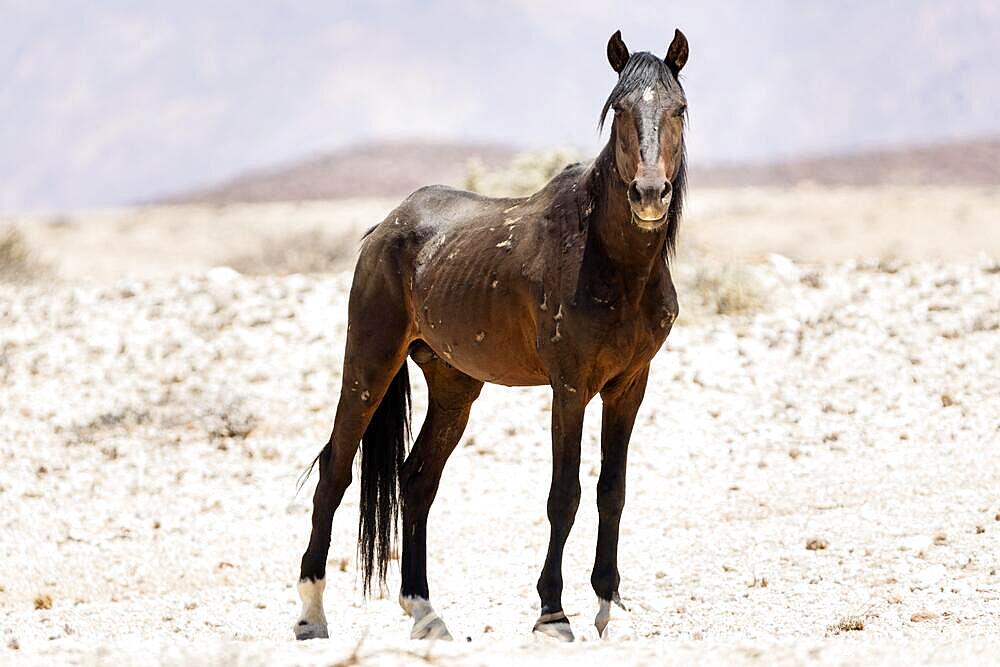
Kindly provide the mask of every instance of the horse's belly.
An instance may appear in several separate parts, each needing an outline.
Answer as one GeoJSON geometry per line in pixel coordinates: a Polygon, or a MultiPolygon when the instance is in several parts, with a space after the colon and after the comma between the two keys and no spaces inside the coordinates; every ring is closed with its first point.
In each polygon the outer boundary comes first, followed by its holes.
{"type": "Polygon", "coordinates": [[[420,337],[438,356],[466,374],[483,381],[512,386],[524,386],[548,384],[549,380],[536,347],[536,325],[527,308],[513,294],[500,295],[467,287],[428,294],[418,301],[415,315],[420,337]]]}
{"type": "Polygon", "coordinates": [[[498,340],[490,344],[484,343],[474,348],[433,341],[433,337],[426,337],[425,340],[438,356],[467,375],[486,382],[510,386],[528,386],[548,384],[549,380],[541,368],[541,364],[533,345],[528,349],[524,346],[508,343],[498,340]]]}

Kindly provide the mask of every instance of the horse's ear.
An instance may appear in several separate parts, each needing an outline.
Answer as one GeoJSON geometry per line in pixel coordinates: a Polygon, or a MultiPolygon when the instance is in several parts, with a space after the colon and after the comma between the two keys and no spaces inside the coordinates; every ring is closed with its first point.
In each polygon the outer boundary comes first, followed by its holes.
{"type": "Polygon", "coordinates": [[[607,47],[607,53],[609,62],[614,70],[619,73],[623,70],[630,56],[628,49],[622,39],[620,30],[618,30],[610,37],[607,47]]]}
{"type": "Polygon", "coordinates": [[[669,46],[665,61],[669,69],[677,76],[688,60],[689,51],[688,42],[685,36],[679,29],[675,29],[675,34],[673,40],[669,46]]]}

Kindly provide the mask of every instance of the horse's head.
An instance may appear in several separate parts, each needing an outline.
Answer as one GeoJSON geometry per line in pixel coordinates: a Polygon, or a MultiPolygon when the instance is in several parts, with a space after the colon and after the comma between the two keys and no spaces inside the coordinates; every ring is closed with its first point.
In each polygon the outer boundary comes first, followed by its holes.
{"type": "Polygon", "coordinates": [[[652,231],[660,228],[669,220],[674,221],[679,214],[685,176],[684,129],[687,106],[684,92],[678,80],[678,75],[688,59],[688,42],[683,34],[677,29],[664,60],[648,52],[630,53],[617,30],[610,39],[607,48],[608,60],[620,77],[602,110],[601,125],[610,109],[614,111],[612,131],[617,172],[625,185],[634,223],[644,230],[652,231]]]}

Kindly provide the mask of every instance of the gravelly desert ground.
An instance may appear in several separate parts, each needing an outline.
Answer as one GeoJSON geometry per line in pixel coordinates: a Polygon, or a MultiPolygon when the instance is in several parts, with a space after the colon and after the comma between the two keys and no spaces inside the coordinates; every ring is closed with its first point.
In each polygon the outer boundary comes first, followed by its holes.
{"type": "MultiPolygon", "coordinates": [[[[449,463],[430,521],[431,594],[455,636],[471,641],[429,648],[406,641],[409,628],[391,593],[365,602],[353,567],[358,485],[353,485],[335,522],[326,605],[334,639],[297,644],[289,640],[299,606],[293,582],[308,533],[312,479],[296,498],[295,480],[327,437],[338,392],[349,275],[248,277],[224,268],[168,278],[0,287],[0,663],[330,663],[356,655],[364,663],[389,664],[404,658],[447,664],[506,664],[513,660],[555,663],[815,662],[832,663],[995,661],[1000,652],[1000,266],[995,259],[943,263],[845,262],[804,267],[774,256],[748,269],[769,300],[763,313],[739,317],[703,317],[676,328],[655,363],[633,440],[621,547],[622,592],[633,612],[617,629],[622,642],[598,642],[591,624],[596,606],[589,584],[597,521],[594,494],[599,462],[599,403],[590,406],[584,439],[584,499],[567,549],[565,606],[582,641],[570,648],[536,643],[529,631],[537,612],[534,585],[547,541],[549,391],[486,387],[462,444],[449,463]]],[[[416,381],[416,421],[424,414],[420,381],[416,381]]]]}
{"type": "MultiPolygon", "coordinates": [[[[591,623],[596,607],[588,582],[595,537],[599,412],[590,410],[584,441],[584,498],[566,558],[566,607],[583,641],[572,649],[536,645],[528,634],[537,609],[533,587],[548,536],[544,508],[549,471],[547,390],[487,387],[460,448],[449,464],[431,520],[431,592],[454,634],[472,641],[430,650],[444,664],[536,660],[657,662],[716,661],[818,662],[995,659],[1000,623],[1000,456],[1000,311],[1000,269],[992,259],[959,264],[839,265],[805,269],[778,257],[750,269],[771,302],[765,313],[739,318],[712,317],[676,329],[656,361],[634,438],[622,539],[622,592],[632,608],[631,623],[618,626],[628,643],[598,644],[591,623]]],[[[338,385],[349,276],[246,278],[226,268],[170,280],[122,280],[111,286],[0,286],[0,454],[1,460],[0,591],[4,660],[22,663],[134,661],[263,663],[335,661],[354,651],[376,663],[427,650],[404,641],[409,629],[391,594],[365,602],[358,591],[353,559],[358,489],[353,487],[336,521],[326,602],[335,639],[298,645],[289,641],[298,603],[293,584],[308,528],[308,489],[295,498],[295,478],[326,438],[338,385]]]]}

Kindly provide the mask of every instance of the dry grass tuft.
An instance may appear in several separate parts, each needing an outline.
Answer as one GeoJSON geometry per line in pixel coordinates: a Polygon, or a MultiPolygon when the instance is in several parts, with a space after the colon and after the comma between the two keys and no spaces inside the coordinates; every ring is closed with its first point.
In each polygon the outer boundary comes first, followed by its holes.
{"type": "Polygon", "coordinates": [[[834,624],[828,626],[828,632],[835,634],[865,630],[865,618],[858,616],[848,616],[841,619],[834,624]]]}
{"type": "Polygon", "coordinates": [[[473,159],[468,162],[463,186],[467,190],[490,196],[507,197],[520,197],[530,195],[537,191],[569,164],[578,161],[580,157],[578,153],[570,149],[556,149],[548,151],[522,154],[515,157],[508,168],[489,172],[485,170],[481,161],[473,159]]]}
{"type": "Polygon", "coordinates": [[[48,610],[52,608],[53,602],[52,596],[46,593],[37,595],[34,599],[34,608],[37,610],[48,610]]]}
{"type": "Polygon", "coordinates": [[[939,616],[937,613],[925,610],[921,610],[911,615],[911,622],[925,622],[930,621],[935,619],[939,616]]]}
{"type": "Polygon", "coordinates": [[[259,252],[232,257],[225,264],[245,275],[284,275],[298,273],[325,273],[347,268],[353,260],[359,247],[360,239],[347,235],[336,237],[325,234],[319,230],[312,230],[278,239],[272,239],[262,243],[259,252]]]}
{"type": "Polygon", "coordinates": [[[699,301],[701,310],[712,314],[729,316],[750,314],[760,311],[765,306],[766,300],[759,284],[745,268],[735,264],[712,264],[698,268],[688,286],[688,293],[693,293],[699,301]]]}
{"type": "Polygon", "coordinates": [[[829,548],[829,542],[825,538],[819,537],[811,537],[806,542],[805,549],[814,551],[823,550],[829,548]]]}
{"type": "Polygon", "coordinates": [[[16,227],[11,227],[0,231],[0,282],[25,282],[38,277],[44,273],[44,267],[29,249],[22,233],[16,227]]]}
{"type": "Polygon", "coordinates": [[[244,399],[239,396],[226,396],[216,403],[203,414],[202,421],[210,440],[214,441],[235,440],[245,439],[259,423],[259,417],[249,407],[244,399]]]}

